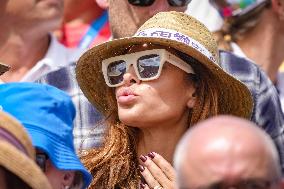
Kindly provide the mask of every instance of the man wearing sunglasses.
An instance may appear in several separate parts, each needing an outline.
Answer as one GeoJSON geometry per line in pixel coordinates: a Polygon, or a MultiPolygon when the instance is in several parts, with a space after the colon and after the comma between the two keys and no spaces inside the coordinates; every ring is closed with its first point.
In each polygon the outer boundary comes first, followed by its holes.
{"type": "Polygon", "coordinates": [[[114,38],[120,38],[125,36],[129,36],[133,35],[144,22],[159,12],[168,11],[172,11],[183,12],[187,9],[187,5],[192,1],[190,0],[109,0],[109,15],[110,23],[112,34],[114,38]]]}
{"type": "Polygon", "coordinates": [[[230,116],[218,116],[199,123],[191,130],[187,132],[179,143],[175,155],[174,163],[178,174],[178,189],[254,189],[282,189],[284,188],[277,151],[270,137],[265,132],[254,125],[253,123],[243,119],[230,116]]]}

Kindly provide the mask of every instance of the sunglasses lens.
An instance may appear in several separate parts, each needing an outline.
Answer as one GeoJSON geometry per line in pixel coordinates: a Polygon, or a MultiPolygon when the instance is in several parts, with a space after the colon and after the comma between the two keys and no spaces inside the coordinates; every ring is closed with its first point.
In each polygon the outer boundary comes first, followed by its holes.
{"type": "Polygon", "coordinates": [[[147,55],[140,57],[137,61],[137,67],[141,78],[150,78],[155,77],[158,73],[160,65],[160,61],[161,59],[159,55],[155,54],[150,54],[152,55],[147,55]]]}
{"type": "Polygon", "coordinates": [[[38,153],[40,154],[36,154],[36,162],[39,167],[40,167],[43,172],[45,172],[46,168],[46,162],[48,158],[48,157],[47,155],[43,153],[38,153]]]}
{"type": "Polygon", "coordinates": [[[151,6],[153,4],[155,0],[128,0],[128,1],[131,5],[138,6],[151,6]]]}
{"type": "Polygon", "coordinates": [[[181,7],[186,6],[192,1],[190,0],[168,0],[169,5],[177,7],[181,7]]]}
{"type": "Polygon", "coordinates": [[[121,83],[123,80],[123,75],[125,74],[126,70],[126,62],[123,60],[119,60],[114,62],[113,62],[108,65],[107,70],[107,74],[109,82],[111,85],[115,85],[121,83]]]}

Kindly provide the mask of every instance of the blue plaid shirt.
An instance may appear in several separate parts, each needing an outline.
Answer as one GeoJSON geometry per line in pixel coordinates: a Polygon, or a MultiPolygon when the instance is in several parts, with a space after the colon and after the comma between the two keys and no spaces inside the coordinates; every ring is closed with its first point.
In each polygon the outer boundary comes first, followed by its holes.
{"type": "Polygon", "coordinates": [[[229,52],[224,51],[220,51],[220,66],[226,71],[236,78],[244,83],[249,89],[253,97],[254,104],[252,117],[251,120],[266,131],[270,135],[277,147],[279,154],[281,163],[282,173],[284,173],[284,132],[283,134],[284,126],[284,119],[279,98],[278,93],[276,89],[271,81],[265,73],[255,64],[249,61],[248,59],[239,57],[229,52]]]}
{"type": "MultiPolygon", "coordinates": [[[[283,129],[284,121],[279,99],[277,92],[273,84],[259,67],[248,60],[224,51],[220,51],[220,59],[221,61],[220,66],[226,71],[245,84],[250,90],[254,100],[253,114],[251,120],[265,130],[272,138],[277,146],[282,164],[282,169],[283,171],[284,153],[284,140],[283,129]]],[[[86,149],[99,146],[101,145],[104,129],[103,125],[101,124],[102,117],[98,111],[91,105],[83,94],[78,85],[75,78],[75,62],[69,66],[48,74],[40,79],[38,82],[45,83],[55,86],[65,91],[70,94],[77,109],[77,114],[75,122],[74,134],[75,142],[75,146],[77,149],[86,149]]]]}
{"type": "Polygon", "coordinates": [[[65,67],[60,69],[56,71],[50,73],[42,77],[35,82],[48,84],[56,87],[68,93],[72,98],[72,100],[76,108],[76,116],[74,122],[74,128],[73,132],[74,138],[74,144],[77,151],[94,147],[99,147],[102,143],[104,131],[104,127],[102,123],[103,119],[102,115],[98,111],[94,106],[91,105],[80,89],[75,76],[75,70],[76,64],[72,63],[65,67]]]}

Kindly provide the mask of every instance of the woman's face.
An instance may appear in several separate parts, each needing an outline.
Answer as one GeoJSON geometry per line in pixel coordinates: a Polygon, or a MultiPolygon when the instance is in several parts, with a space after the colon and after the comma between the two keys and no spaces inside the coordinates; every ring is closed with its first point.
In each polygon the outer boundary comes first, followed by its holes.
{"type": "MultiPolygon", "coordinates": [[[[166,124],[171,125],[175,124],[183,118],[188,115],[188,110],[194,106],[195,99],[193,96],[195,89],[193,83],[188,77],[187,73],[175,66],[169,63],[165,63],[162,69],[161,75],[158,79],[150,81],[141,81],[138,79],[132,65],[124,75],[123,85],[116,88],[116,96],[118,108],[118,113],[120,121],[127,125],[140,128],[152,127],[158,124],[162,125],[166,124]]],[[[131,53],[150,49],[149,47],[144,45],[132,47],[128,53],[131,53]]],[[[152,46],[151,49],[156,48],[161,50],[161,46],[152,46]]]]}

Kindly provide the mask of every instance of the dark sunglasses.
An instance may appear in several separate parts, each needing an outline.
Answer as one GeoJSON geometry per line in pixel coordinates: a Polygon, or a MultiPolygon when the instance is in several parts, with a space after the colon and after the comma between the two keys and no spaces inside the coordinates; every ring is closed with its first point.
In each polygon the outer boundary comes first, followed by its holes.
{"type": "Polygon", "coordinates": [[[40,167],[43,172],[47,171],[46,170],[46,162],[49,158],[47,154],[40,152],[41,153],[36,153],[36,162],[39,167],[40,167]]]}
{"type": "MultiPolygon", "coordinates": [[[[144,6],[142,7],[150,6],[156,1],[154,0],[128,0],[128,1],[131,5],[138,6],[144,6]]],[[[177,7],[181,7],[186,6],[192,1],[190,0],[167,0],[170,6],[177,7]]]]}

